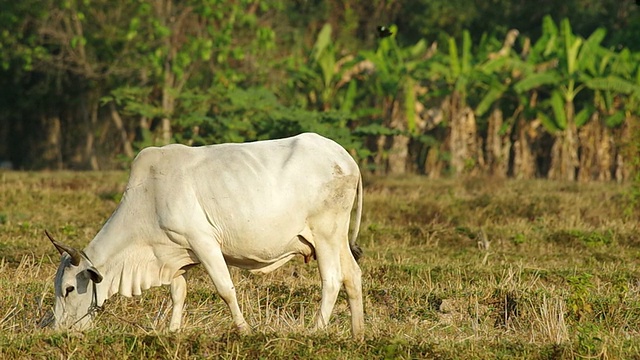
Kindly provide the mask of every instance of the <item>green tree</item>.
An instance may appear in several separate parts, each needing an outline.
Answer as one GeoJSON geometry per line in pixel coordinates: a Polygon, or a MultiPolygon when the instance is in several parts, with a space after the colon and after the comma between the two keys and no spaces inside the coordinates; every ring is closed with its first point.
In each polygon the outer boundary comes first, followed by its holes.
{"type": "MultiPolygon", "coordinates": [[[[68,151],[77,159],[76,166],[97,169],[96,134],[100,128],[99,97],[114,75],[121,76],[129,73],[118,61],[118,55],[123,55],[123,43],[114,35],[122,25],[120,15],[114,11],[111,3],[99,0],[69,1],[49,1],[35,5],[25,1],[19,4],[35,7],[29,14],[14,13],[11,8],[6,9],[8,19],[23,15],[21,26],[29,30],[14,38],[21,40],[15,43],[14,54],[19,54],[23,62],[22,70],[29,73],[29,77],[39,79],[38,90],[46,92],[42,95],[45,99],[53,95],[56,99],[37,107],[37,110],[27,116],[40,118],[39,127],[46,137],[48,162],[38,166],[62,166],[62,159],[68,151]],[[62,132],[61,128],[67,128],[68,132],[62,132]]],[[[122,10],[134,2],[127,2],[121,5],[122,10]]],[[[38,137],[34,128],[33,136],[38,137]]],[[[20,71],[14,66],[13,71],[20,71]]],[[[26,96],[37,96],[31,93],[26,96]]]]}
{"type": "MultiPolygon", "coordinates": [[[[143,3],[129,22],[127,36],[135,45],[139,56],[133,59],[128,64],[136,70],[136,76],[122,82],[112,95],[128,116],[140,116],[140,127],[149,137],[145,142],[165,144],[176,140],[173,131],[177,121],[180,128],[188,132],[188,136],[197,136],[201,124],[206,118],[197,119],[187,105],[201,103],[193,100],[206,93],[208,88],[222,86],[231,90],[240,82],[256,81],[249,76],[252,70],[259,68],[258,58],[274,47],[275,35],[271,29],[258,23],[258,18],[260,14],[280,4],[255,1],[222,2],[210,0],[195,0],[184,2],[177,2],[170,0],[160,0],[151,4],[143,3]],[[150,136],[155,120],[159,122],[155,136],[150,136]]],[[[183,140],[185,134],[177,134],[183,140]]]]}
{"type": "Polygon", "coordinates": [[[52,93],[55,88],[55,77],[37,77],[32,74],[39,65],[41,58],[47,56],[47,50],[40,45],[36,24],[48,16],[49,8],[38,1],[25,0],[19,2],[3,1],[0,18],[0,158],[12,160],[15,166],[21,167],[29,163],[56,168],[62,167],[60,148],[51,138],[46,138],[39,129],[50,120],[43,110],[61,100],[52,93]]]}

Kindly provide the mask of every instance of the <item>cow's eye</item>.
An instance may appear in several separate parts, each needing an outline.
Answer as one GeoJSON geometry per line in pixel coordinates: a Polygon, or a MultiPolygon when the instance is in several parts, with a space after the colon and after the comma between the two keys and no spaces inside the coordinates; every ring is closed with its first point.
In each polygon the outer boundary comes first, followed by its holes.
{"type": "Polygon", "coordinates": [[[68,286],[65,290],[65,294],[64,296],[66,297],[72,292],[75,290],[74,286],[68,286]]]}

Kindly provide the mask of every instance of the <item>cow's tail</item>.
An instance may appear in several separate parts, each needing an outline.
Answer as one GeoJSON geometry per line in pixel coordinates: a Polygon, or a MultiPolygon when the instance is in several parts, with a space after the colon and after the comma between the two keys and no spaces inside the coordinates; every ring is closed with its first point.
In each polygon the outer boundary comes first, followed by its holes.
{"type": "Polygon", "coordinates": [[[360,247],[356,242],[359,233],[359,229],[361,224],[361,220],[363,207],[363,192],[362,175],[360,175],[358,181],[356,197],[356,211],[354,220],[354,224],[351,236],[349,243],[350,249],[356,261],[363,255],[363,251],[360,247]]]}

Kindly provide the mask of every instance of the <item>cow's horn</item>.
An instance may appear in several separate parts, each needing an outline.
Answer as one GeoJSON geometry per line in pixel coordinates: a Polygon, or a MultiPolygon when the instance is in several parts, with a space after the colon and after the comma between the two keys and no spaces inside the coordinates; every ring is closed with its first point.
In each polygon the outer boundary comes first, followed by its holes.
{"type": "Polygon", "coordinates": [[[47,230],[44,231],[46,235],[56,248],[61,255],[65,252],[70,255],[71,259],[71,265],[78,266],[81,260],[81,255],[79,251],[73,248],[60,243],[51,236],[47,230]]]}

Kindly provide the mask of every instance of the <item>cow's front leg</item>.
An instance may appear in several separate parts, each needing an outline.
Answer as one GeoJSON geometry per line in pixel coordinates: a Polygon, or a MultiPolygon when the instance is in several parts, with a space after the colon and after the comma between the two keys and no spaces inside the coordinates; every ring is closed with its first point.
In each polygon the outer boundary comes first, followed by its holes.
{"type": "Polygon", "coordinates": [[[169,331],[177,331],[181,326],[184,305],[186,297],[187,292],[186,281],[184,274],[179,275],[173,279],[170,285],[171,297],[173,305],[172,314],[169,326],[169,331]]]}
{"type": "Polygon", "coordinates": [[[245,320],[238,305],[235,288],[231,278],[230,273],[223,255],[221,249],[216,246],[212,247],[209,240],[206,250],[201,250],[194,247],[194,251],[202,264],[205,268],[214,283],[219,295],[229,307],[234,323],[240,333],[247,334],[251,332],[251,328],[245,320]]]}

